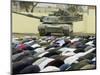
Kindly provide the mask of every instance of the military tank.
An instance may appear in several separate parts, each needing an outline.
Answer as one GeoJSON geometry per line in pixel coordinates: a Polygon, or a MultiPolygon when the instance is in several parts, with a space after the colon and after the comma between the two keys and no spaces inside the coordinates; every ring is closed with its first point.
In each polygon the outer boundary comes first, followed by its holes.
{"type": "Polygon", "coordinates": [[[42,36],[42,35],[47,35],[48,34],[50,35],[51,33],[63,33],[64,35],[68,35],[73,32],[73,29],[72,29],[73,27],[72,26],[73,26],[71,20],[73,20],[73,19],[71,19],[70,17],[62,16],[62,17],[61,16],[44,16],[41,22],[43,23],[38,26],[39,33],[42,36]],[[66,19],[65,18],[66,18],[66,19]],[[67,19],[68,19],[68,20],[67,19]],[[66,20],[67,20],[67,21],[66,20]]]}
{"type": "Polygon", "coordinates": [[[48,16],[44,16],[40,17],[29,14],[21,13],[17,12],[13,12],[19,14],[33,18],[40,19],[41,24],[38,26],[38,29],[40,36],[51,35],[51,33],[63,33],[66,37],[68,35],[72,35],[73,31],[73,22],[82,21],[83,17],[83,16],[77,13],[77,15],[75,12],[74,16],[71,12],[70,14],[68,11],[61,10],[57,10],[59,11],[52,13],[54,14],[49,14],[48,16]]]}
{"type": "Polygon", "coordinates": [[[57,12],[52,13],[54,14],[49,14],[49,16],[43,16],[40,21],[43,23],[39,25],[38,28],[39,34],[42,36],[46,35],[50,35],[52,33],[63,33],[66,37],[68,35],[72,35],[73,31],[73,22],[82,21],[83,17],[82,15],[78,14],[78,13],[73,15],[68,13],[67,11],[60,10],[57,12]]]}

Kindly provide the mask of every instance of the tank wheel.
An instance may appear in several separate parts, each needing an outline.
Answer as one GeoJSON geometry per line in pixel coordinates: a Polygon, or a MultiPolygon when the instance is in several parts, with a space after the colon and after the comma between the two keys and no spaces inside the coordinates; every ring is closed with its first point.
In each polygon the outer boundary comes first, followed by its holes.
{"type": "Polygon", "coordinates": [[[39,32],[40,36],[45,36],[45,30],[44,29],[40,29],[39,32]]]}
{"type": "Polygon", "coordinates": [[[69,36],[70,34],[69,30],[63,30],[63,34],[66,36],[69,36]]]}
{"type": "Polygon", "coordinates": [[[65,36],[72,36],[73,35],[73,31],[69,32],[69,30],[64,30],[63,32],[65,36]]]}
{"type": "Polygon", "coordinates": [[[46,36],[50,36],[51,34],[52,33],[48,32],[47,31],[46,36]]]}

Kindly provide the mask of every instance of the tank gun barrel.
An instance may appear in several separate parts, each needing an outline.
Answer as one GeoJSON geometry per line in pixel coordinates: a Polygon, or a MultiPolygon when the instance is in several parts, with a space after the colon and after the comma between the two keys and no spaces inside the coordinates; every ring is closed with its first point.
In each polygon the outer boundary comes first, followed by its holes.
{"type": "Polygon", "coordinates": [[[54,23],[58,24],[56,23],[63,23],[61,24],[66,23],[70,23],[80,21],[84,20],[83,19],[83,15],[69,16],[71,15],[65,16],[63,15],[59,16],[43,16],[41,17],[33,15],[28,13],[26,14],[27,13],[14,12],[12,12],[18,14],[32,18],[39,19],[41,21],[39,22],[47,23],[51,23],[56,24],[54,23]]]}
{"type": "Polygon", "coordinates": [[[41,17],[35,16],[31,14],[27,14],[18,12],[12,12],[14,13],[22,15],[33,18],[40,19],[41,19],[41,17]]]}

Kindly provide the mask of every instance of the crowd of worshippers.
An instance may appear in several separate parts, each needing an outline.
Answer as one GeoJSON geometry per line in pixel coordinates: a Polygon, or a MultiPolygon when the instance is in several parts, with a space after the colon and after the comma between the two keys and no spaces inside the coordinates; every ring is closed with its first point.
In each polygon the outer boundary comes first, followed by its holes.
{"type": "Polygon", "coordinates": [[[12,73],[15,74],[27,74],[31,73],[48,72],[52,72],[65,71],[82,70],[96,69],[96,40],[95,36],[76,36],[72,37],[68,36],[59,37],[55,36],[45,36],[41,37],[31,36],[32,37],[16,38],[12,38],[12,73]]]}

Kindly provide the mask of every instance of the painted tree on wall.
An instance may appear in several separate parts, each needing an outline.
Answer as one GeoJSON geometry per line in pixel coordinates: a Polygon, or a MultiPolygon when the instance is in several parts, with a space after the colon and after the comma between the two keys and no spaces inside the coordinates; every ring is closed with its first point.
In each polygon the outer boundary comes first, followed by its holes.
{"type": "Polygon", "coordinates": [[[21,1],[20,4],[21,9],[25,9],[26,12],[30,12],[33,13],[34,12],[34,8],[37,6],[38,2],[29,2],[21,1]]]}

